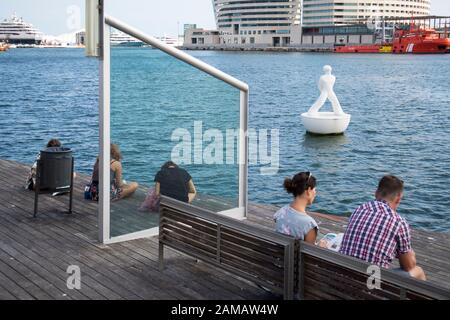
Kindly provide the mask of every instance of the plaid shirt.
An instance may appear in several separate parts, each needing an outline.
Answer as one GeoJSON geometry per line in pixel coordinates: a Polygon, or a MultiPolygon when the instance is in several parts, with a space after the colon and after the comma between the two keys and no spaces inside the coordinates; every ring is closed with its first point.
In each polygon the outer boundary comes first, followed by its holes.
{"type": "Polygon", "coordinates": [[[407,253],[411,250],[411,243],[410,232],[408,224],[397,212],[390,208],[387,202],[375,200],[364,204],[357,208],[351,216],[345,233],[342,242],[340,253],[354,257],[385,268],[389,267],[393,259],[399,257],[399,255],[407,253]]]}

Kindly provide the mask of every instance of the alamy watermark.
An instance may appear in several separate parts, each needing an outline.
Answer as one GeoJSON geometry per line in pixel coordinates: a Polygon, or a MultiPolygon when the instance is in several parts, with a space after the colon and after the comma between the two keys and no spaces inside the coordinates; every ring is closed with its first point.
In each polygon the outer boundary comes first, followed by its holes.
{"type": "Polygon", "coordinates": [[[366,283],[369,290],[373,290],[375,289],[380,290],[381,288],[381,268],[376,265],[372,265],[368,267],[366,272],[369,276],[366,283]]]}
{"type": "Polygon", "coordinates": [[[67,269],[66,273],[70,275],[67,279],[66,284],[68,289],[71,290],[81,290],[81,271],[79,266],[75,265],[70,265],[67,269]]]}
{"type": "Polygon", "coordinates": [[[194,127],[192,132],[184,128],[178,128],[173,131],[171,137],[171,141],[176,143],[171,152],[171,160],[176,163],[188,165],[192,164],[201,165],[224,165],[245,164],[245,158],[239,155],[239,138],[247,134],[248,140],[248,165],[261,165],[260,172],[263,175],[273,175],[277,174],[280,166],[279,159],[280,146],[279,143],[279,129],[250,129],[246,132],[240,129],[227,129],[223,131],[214,128],[203,130],[203,121],[194,121],[194,127]]]}
{"type": "Polygon", "coordinates": [[[73,31],[80,30],[81,28],[81,9],[79,6],[75,5],[71,5],[66,8],[67,19],[66,20],[66,25],[69,31],[73,31]]]}

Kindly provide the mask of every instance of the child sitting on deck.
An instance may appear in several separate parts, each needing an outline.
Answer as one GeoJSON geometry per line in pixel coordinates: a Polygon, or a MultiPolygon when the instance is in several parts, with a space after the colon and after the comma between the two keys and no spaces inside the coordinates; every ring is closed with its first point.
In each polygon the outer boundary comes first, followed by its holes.
{"type": "Polygon", "coordinates": [[[316,178],[309,172],[302,172],[295,175],[292,179],[286,178],[284,182],[284,187],[288,193],[293,194],[294,198],[292,203],[283,207],[275,213],[274,218],[276,225],[276,231],[296,238],[314,244],[316,240],[318,232],[318,225],[314,219],[306,213],[306,207],[312,204],[316,196],[316,178]]]}

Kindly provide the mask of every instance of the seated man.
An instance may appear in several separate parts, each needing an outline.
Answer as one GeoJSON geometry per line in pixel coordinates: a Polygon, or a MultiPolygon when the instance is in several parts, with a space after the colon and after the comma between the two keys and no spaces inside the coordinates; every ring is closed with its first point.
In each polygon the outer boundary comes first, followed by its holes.
{"type": "Polygon", "coordinates": [[[400,263],[401,269],[394,270],[403,274],[408,275],[421,280],[426,280],[424,272],[421,268],[416,265],[416,257],[411,245],[410,231],[408,223],[396,211],[400,203],[403,196],[403,181],[394,176],[384,176],[380,181],[375,195],[376,200],[363,204],[356,209],[350,218],[348,226],[344,235],[341,247],[339,252],[343,254],[351,256],[388,269],[394,258],[398,258],[400,263]]]}

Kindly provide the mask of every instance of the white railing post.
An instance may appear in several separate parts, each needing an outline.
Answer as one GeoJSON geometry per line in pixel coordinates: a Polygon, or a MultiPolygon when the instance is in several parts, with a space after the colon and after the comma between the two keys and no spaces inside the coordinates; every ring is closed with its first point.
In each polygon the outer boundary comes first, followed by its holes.
{"type": "Polygon", "coordinates": [[[106,243],[110,238],[110,34],[109,27],[105,22],[104,0],[101,0],[99,9],[100,11],[100,60],[99,89],[100,93],[99,100],[99,125],[100,129],[99,136],[100,143],[99,158],[99,242],[106,243]]]}
{"type": "Polygon", "coordinates": [[[248,135],[249,95],[249,91],[240,90],[240,120],[239,153],[238,157],[239,169],[239,207],[244,209],[243,215],[245,219],[247,217],[248,201],[248,154],[249,150],[248,141],[248,135]]]}

